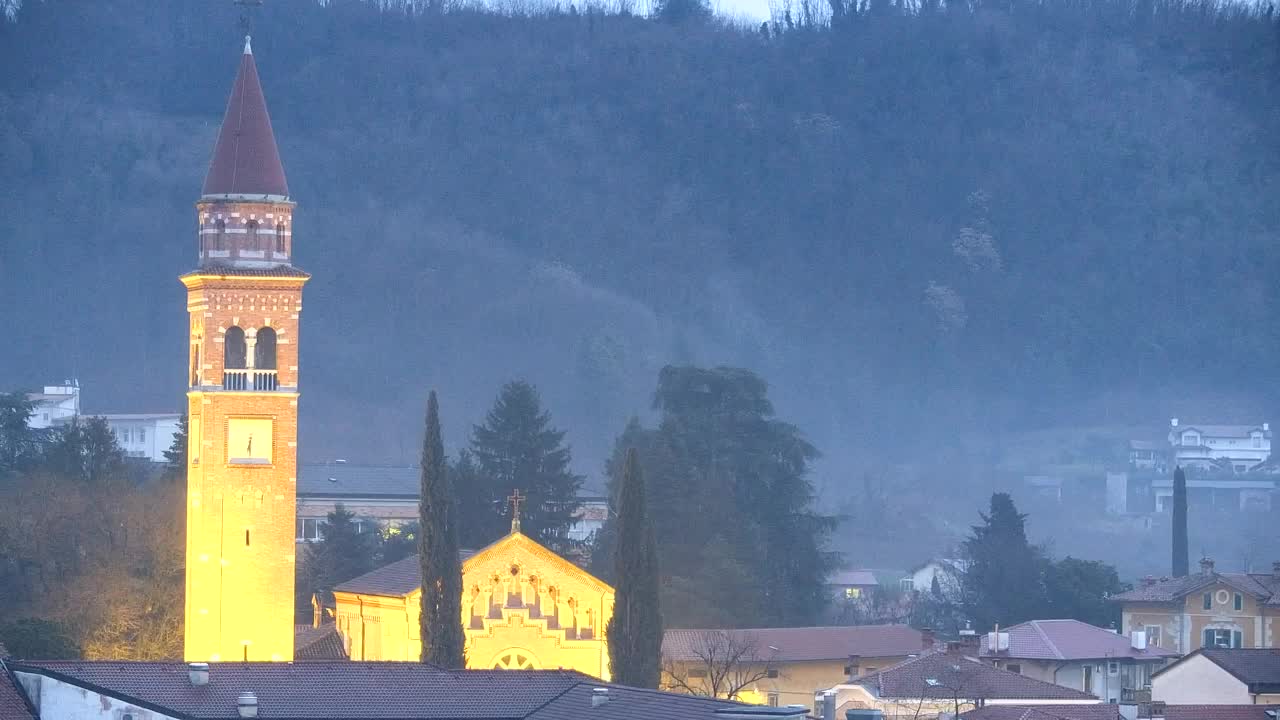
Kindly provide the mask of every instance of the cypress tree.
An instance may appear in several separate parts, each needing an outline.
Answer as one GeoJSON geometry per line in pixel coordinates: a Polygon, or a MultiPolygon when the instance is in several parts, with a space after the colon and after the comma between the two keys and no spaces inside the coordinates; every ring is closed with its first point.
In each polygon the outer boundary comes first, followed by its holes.
{"type": "Polygon", "coordinates": [[[436,393],[429,394],[421,468],[419,551],[422,580],[420,631],[422,646],[421,660],[444,668],[459,669],[464,668],[464,637],[461,621],[461,604],[462,584],[453,495],[450,476],[443,449],[436,393]]]}
{"type": "Polygon", "coordinates": [[[1188,510],[1186,478],[1183,470],[1180,466],[1175,469],[1173,485],[1172,536],[1172,576],[1177,577],[1186,577],[1189,573],[1188,541],[1187,514],[1188,510]]]}
{"type": "Polygon", "coordinates": [[[623,685],[645,688],[657,688],[659,680],[663,631],[660,611],[656,548],[653,530],[648,518],[646,493],[636,451],[633,447],[627,451],[622,482],[616,505],[616,544],[614,550],[616,578],[614,611],[606,629],[612,681],[623,685]]]}

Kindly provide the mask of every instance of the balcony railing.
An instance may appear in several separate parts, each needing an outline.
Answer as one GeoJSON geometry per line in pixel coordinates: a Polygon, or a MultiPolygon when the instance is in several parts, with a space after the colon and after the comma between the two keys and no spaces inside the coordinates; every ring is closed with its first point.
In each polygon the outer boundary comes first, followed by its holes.
{"type": "Polygon", "coordinates": [[[274,391],[278,389],[279,383],[276,370],[253,369],[225,369],[223,373],[223,381],[222,385],[224,390],[241,391],[274,391]]]}
{"type": "Polygon", "coordinates": [[[1121,693],[1121,702],[1126,703],[1151,703],[1151,689],[1148,687],[1143,689],[1126,688],[1122,688],[1121,693]]]}

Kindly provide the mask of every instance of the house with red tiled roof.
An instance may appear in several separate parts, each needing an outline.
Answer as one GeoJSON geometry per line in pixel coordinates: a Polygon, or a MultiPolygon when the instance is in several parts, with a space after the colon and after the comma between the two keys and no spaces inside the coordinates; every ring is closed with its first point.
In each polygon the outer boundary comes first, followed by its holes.
{"type": "Polygon", "coordinates": [[[1100,698],[1090,694],[994,667],[969,654],[969,649],[951,642],[945,651],[930,652],[834,687],[825,692],[835,694],[835,703],[841,712],[848,709],[877,709],[887,716],[908,715],[919,720],[995,705],[1097,705],[1100,698]]]}
{"type": "Polygon", "coordinates": [[[1124,720],[1119,706],[1112,704],[1094,704],[1090,705],[990,705],[964,712],[959,715],[960,720],[1124,720]]]}
{"type": "Polygon", "coordinates": [[[1145,632],[1147,644],[1185,654],[1203,647],[1252,648],[1277,646],[1280,642],[1280,562],[1275,563],[1271,573],[1236,573],[1216,572],[1213,559],[1201,559],[1200,572],[1177,578],[1144,578],[1130,591],[1113,596],[1112,600],[1122,605],[1122,631],[1127,635],[1137,631],[1145,632]]]}
{"type": "Polygon", "coordinates": [[[1170,705],[1179,704],[1246,704],[1255,705],[1280,704],[1280,649],[1270,648],[1239,649],[1212,648],[1195,651],[1154,675],[1152,681],[1152,700],[1170,705]]]}
{"type": "MultiPolygon", "coordinates": [[[[16,677],[11,674],[5,666],[4,662],[0,659],[0,720],[35,720],[36,716],[33,708],[18,684],[16,677]]],[[[0,646],[0,658],[3,658],[3,646],[0,646]]]]}
{"type": "Polygon", "coordinates": [[[816,688],[829,687],[863,673],[870,673],[932,649],[934,642],[933,635],[902,625],[733,629],[672,629],[665,631],[663,643],[663,688],[680,692],[711,693],[760,704],[778,705],[811,703],[816,688]]]}
{"type": "Polygon", "coordinates": [[[205,663],[91,661],[13,663],[9,668],[22,704],[7,705],[0,689],[0,717],[4,720],[228,720],[260,718],[279,720],[804,720],[807,707],[754,708],[727,701],[611,685],[572,671],[450,671],[420,663],[387,662],[205,663]]]}
{"type": "Polygon", "coordinates": [[[1153,706],[1149,714],[1150,720],[1278,720],[1280,716],[1280,705],[1172,705],[1158,704],[1153,706]]]}
{"type": "Polygon", "coordinates": [[[1030,620],[1001,630],[998,637],[992,632],[981,645],[979,654],[982,660],[995,666],[1030,677],[1086,692],[1112,703],[1134,703],[1149,700],[1150,676],[1179,655],[1174,651],[1149,645],[1142,630],[1127,636],[1073,619],[1030,620]]]}

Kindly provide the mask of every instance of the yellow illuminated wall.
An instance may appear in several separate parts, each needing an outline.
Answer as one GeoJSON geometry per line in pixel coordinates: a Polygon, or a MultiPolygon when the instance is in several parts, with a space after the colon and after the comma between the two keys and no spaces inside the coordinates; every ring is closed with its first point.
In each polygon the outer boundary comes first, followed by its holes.
{"type": "MultiPolygon", "coordinates": [[[[614,593],[611,587],[517,531],[468,558],[463,565],[462,619],[465,632],[467,668],[479,669],[571,669],[604,679],[609,679],[607,645],[603,631],[613,611],[614,593]]],[[[419,624],[421,590],[402,597],[335,592],[337,622],[352,660],[386,660],[417,661],[421,651],[419,624]]]]}
{"type": "Polygon", "coordinates": [[[189,435],[184,656],[187,661],[293,660],[294,613],[298,331],[302,286],[307,277],[232,276],[195,273],[181,278],[188,289],[193,364],[188,395],[189,435]],[[260,328],[272,327],[277,339],[275,368],[262,371],[234,368],[224,380],[224,339],[231,327],[238,327],[251,342],[260,328]]]}

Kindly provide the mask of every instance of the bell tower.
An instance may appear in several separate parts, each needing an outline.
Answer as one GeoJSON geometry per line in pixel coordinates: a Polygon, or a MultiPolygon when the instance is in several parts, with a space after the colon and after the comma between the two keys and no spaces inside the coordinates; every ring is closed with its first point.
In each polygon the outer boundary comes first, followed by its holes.
{"type": "Polygon", "coordinates": [[[293,660],[294,616],[296,458],[301,290],[309,275],[292,265],[293,209],[248,36],[201,195],[197,202],[198,266],[183,277],[190,320],[188,390],[189,424],[184,658],[190,661],[293,660]]]}

